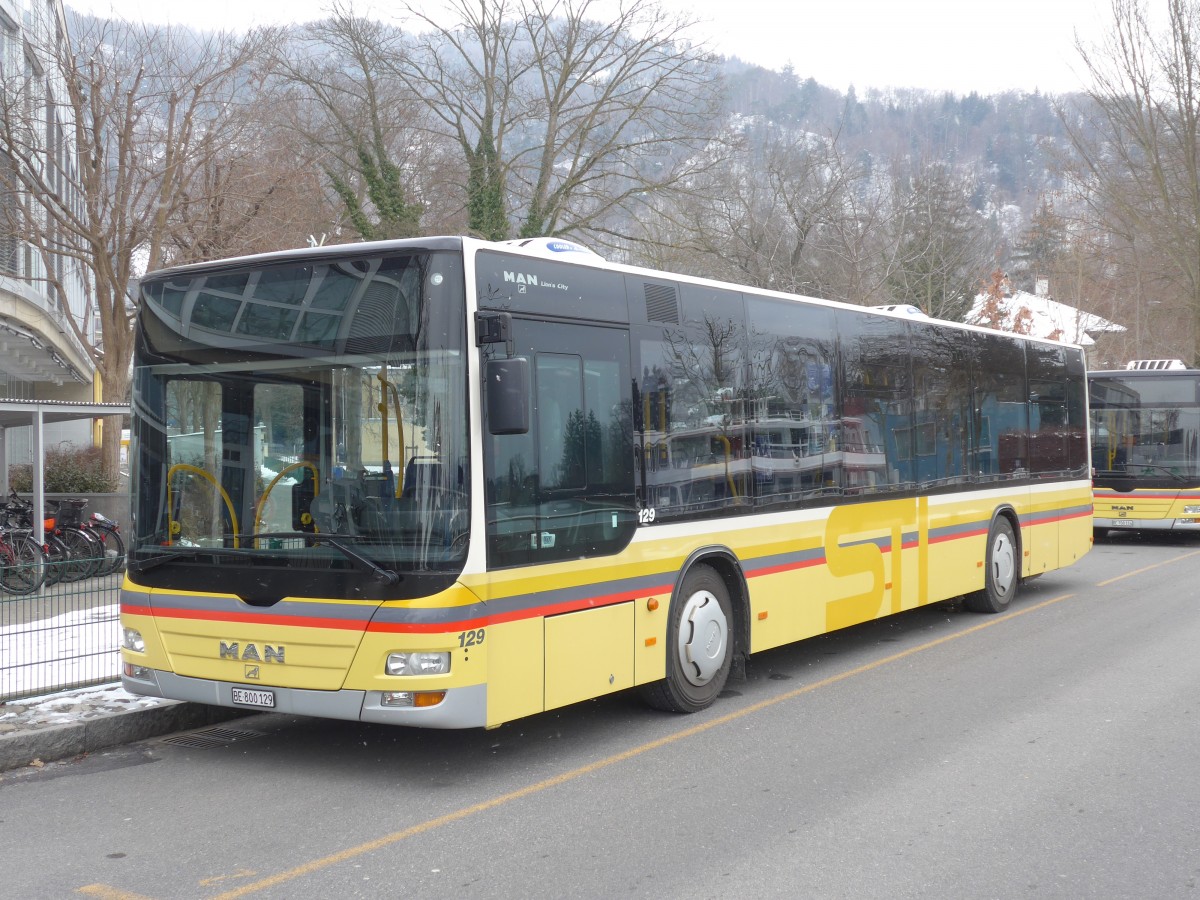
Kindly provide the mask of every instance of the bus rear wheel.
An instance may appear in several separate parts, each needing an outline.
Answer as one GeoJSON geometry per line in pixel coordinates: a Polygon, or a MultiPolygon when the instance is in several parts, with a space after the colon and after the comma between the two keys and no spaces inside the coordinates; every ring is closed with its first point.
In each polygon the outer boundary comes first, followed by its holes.
{"type": "Polygon", "coordinates": [[[700,711],[711,705],[723,690],[731,668],[733,656],[732,608],[728,588],[721,576],[711,566],[697,565],[688,572],[671,606],[666,649],[666,679],[643,687],[642,696],[651,707],[667,711],[685,713],[700,711]]]}
{"type": "Polygon", "coordinates": [[[966,596],[966,607],[972,611],[984,613],[1000,613],[1008,608],[1017,593],[1019,582],[1018,549],[1012,525],[1005,516],[996,516],[989,531],[986,553],[985,574],[985,585],[983,590],[966,596]]]}

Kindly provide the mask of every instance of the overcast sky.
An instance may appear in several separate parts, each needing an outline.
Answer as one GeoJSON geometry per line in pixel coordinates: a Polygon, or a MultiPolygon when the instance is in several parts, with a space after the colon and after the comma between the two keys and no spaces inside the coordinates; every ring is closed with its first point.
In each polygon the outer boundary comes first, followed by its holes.
{"type": "MultiPolygon", "coordinates": [[[[1109,20],[1109,0],[662,0],[667,7],[684,11],[699,19],[693,39],[710,42],[716,51],[777,69],[790,64],[798,75],[843,91],[852,83],[860,93],[868,88],[907,87],[989,94],[1011,89],[1055,93],[1084,89],[1074,44],[1076,35],[1087,41],[1099,41],[1109,20]]],[[[129,19],[184,24],[205,28],[243,28],[252,25],[308,20],[321,17],[330,0],[67,0],[69,7],[129,19]]],[[[355,10],[384,13],[395,6],[382,0],[356,0],[355,10]]],[[[430,0],[428,10],[440,8],[438,0],[430,0]]]]}

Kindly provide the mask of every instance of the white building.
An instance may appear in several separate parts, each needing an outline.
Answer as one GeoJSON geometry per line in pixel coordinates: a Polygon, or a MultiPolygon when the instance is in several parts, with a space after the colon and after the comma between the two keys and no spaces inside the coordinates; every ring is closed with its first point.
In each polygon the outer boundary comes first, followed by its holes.
{"type": "MultiPolygon", "coordinates": [[[[95,370],[89,353],[70,325],[70,318],[80,325],[88,342],[96,341],[93,308],[81,266],[65,254],[51,253],[44,257],[30,239],[31,226],[12,228],[8,223],[11,214],[26,205],[26,197],[10,188],[0,178],[0,400],[88,402],[97,399],[94,392],[95,370]]],[[[66,92],[58,73],[42,62],[34,48],[53,46],[66,40],[66,21],[62,0],[0,0],[0,87],[6,94],[6,102],[23,104],[23,118],[33,126],[26,128],[22,137],[32,144],[35,161],[52,197],[66,209],[82,203],[74,188],[78,166],[70,104],[63,102],[66,92]]],[[[45,440],[48,447],[67,440],[84,446],[92,443],[91,420],[86,419],[46,425],[45,440]]],[[[29,428],[11,429],[7,442],[8,458],[13,463],[29,459],[29,428]]],[[[19,163],[0,149],[0,165],[10,174],[19,163]]]]}

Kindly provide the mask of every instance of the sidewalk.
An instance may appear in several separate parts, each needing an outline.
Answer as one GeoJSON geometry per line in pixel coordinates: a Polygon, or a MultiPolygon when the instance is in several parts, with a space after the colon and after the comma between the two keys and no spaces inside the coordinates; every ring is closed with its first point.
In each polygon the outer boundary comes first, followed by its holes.
{"type": "Polygon", "coordinates": [[[88,754],[111,747],[178,731],[201,727],[237,717],[242,714],[240,710],[131,695],[116,683],[40,697],[0,703],[0,780],[6,771],[88,754]]]}

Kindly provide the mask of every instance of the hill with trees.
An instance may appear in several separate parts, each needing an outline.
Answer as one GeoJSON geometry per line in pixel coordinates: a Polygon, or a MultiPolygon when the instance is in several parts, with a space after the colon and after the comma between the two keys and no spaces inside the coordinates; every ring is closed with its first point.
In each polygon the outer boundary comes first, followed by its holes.
{"type": "Polygon", "coordinates": [[[1055,299],[1134,327],[1114,355],[1196,357],[1195,324],[1200,311],[1200,32],[1197,0],[1157,0],[1170,12],[1167,35],[1151,33],[1142,14],[1150,0],[1114,0],[1110,43],[1080,50],[1090,89],[1071,96],[834,90],[799,76],[713,55],[687,40],[689,21],[647,0],[631,0],[616,11],[596,0],[547,7],[538,0],[455,1],[453,20],[432,20],[417,5],[398,4],[415,30],[337,7],[325,21],[235,35],[70,16],[67,39],[25,48],[30,64],[53,75],[48,95],[31,95],[22,66],[5,67],[0,126],[2,239],[22,241],[52,263],[68,258],[86,270],[105,335],[94,350],[109,400],[125,397],[132,320],[130,287],[138,269],[314,243],[464,232],[494,239],[544,234],[577,238],[614,259],[861,304],[910,303],[935,316],[961,320],[980,288],[1002,276],[1017,289],[1045,285],[1055,299]],[[71,122],[73,142],[44,123],[71,122]]]}

